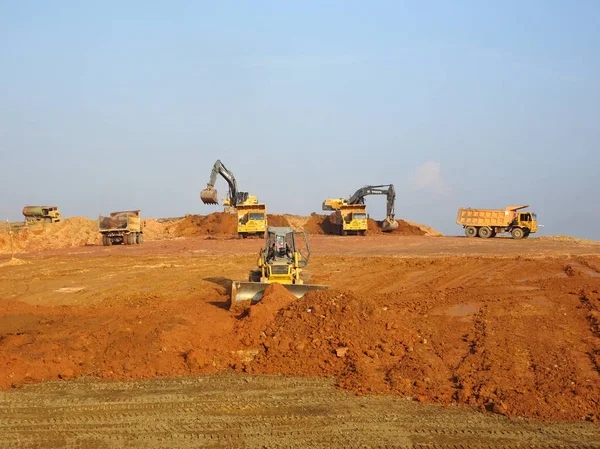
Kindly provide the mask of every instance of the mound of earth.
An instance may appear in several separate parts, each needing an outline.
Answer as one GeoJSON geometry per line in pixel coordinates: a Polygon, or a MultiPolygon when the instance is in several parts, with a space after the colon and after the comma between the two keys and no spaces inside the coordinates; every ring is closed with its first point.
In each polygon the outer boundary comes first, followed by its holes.
{"type": "MultiPolygon", "coordinates": [[[[428,235],[427,231],[421,228],[421,226],[416,224],[407,222],[403,220],[397,220],[399,225],[398,228],[391,232],[384,233],[382,230],[382,221],[378,221],[368,218],[368,233],[373,234],[409,235],[428,235]]],[[[335,234],[336,232],[335,226],[332,224],[330,215],[326,215],[313,213],[304,223],[303,226],[304,231],[310,234],[335,234]]],[[[430,231],[430,235],[434,235],[434,233],[430,231]]]]}
{"type": "MultiPolygon", "coordinates": [[[[335,376],[339,386],[357,393],[382,393],[414,397],[418,400],[445,404],[458,403],[473,405],[489,411],[509,416],[551,417],[565,419],[576,416],[594,420],[600,419],[596,398],[600,397],[600,382],[591,380],[598,375],[581,365],[579,350],[566,351],[564,342],[544,338],[534,339],[527,343],[528,353],[515,353],[515,349],[524,345],[524,334],[507,336],[496,329],[504,325],[492,319],[485,307],[473,306],[474,326],[464,336],[464,356],[457,355],[458,346],[444,343],[443,335],[429,336],[425,329],[417,329],[409,320],[395,319],[389,315],[387,306],[382,306],[369,298],[346,292],[329,290],[309,293],[280,311],[261,333],[262,345],[253,361],[242,366],[243,372],[254,373],[317,376],[335,376]],[[533,366],[522,359],[537,360],[533,366]]],[[[593,334],[598,337],[600,318],[600,294],[596,291],[582,292],[585,309],[593,334]]],[[[600,361],[596,354],[593,361],[596,367],[600,361]]],[[[461,315],[461,311],[449,312],[461,315]]]]}
{"type": "MultiPolygon", "coordinates": [[[[58,223],[48,224],[43,223],[27,226],[23,226],[13,230],[13,244],[15,252],[32,251],[37,251],[49,249],[65,248],[98,244],[100,240],[97,221],[83,217],[69,217],[58,223]]],[[[0,234],[0,253],[10,253],[11,248],[10,237],[7,231],[0,234]]]]}
{"type": "Polygon", "coordinates": [[[224,212],[217,212],[205,216],[199,215],[188,215],[183,219],[168,225],[167,226],[168,232],[175,236],[180,237],[200,235],[237,235],[237,215],[224,212]]]}

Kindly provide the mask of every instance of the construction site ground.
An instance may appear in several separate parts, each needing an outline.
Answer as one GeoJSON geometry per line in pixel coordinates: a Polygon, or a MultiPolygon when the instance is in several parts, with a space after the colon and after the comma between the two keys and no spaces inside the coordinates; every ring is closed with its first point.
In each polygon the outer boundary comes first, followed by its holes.
{"type": "Polygon", "coordinates": [[[247,280],[263,240],[200,235],[151,241],[138,246],[85,246],[25,252],[0,257],[0,447],[324,447],[510,447],[600,447],[600,243],[566,238],[482,239],[379,234],[363,237],[309,236],[313,252],[308,266],[312,283],[330,286],[326,291],[309,293],[298,301],[277,285],[269,289],[260,305],[229,310],[230,280],[247,280]]]}

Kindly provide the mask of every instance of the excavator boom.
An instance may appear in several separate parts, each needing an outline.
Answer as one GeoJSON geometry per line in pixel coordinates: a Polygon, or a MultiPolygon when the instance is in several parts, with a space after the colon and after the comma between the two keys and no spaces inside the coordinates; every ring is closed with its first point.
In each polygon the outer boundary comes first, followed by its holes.
{"type": "Polygon", "coordinates": [[[238,191],[237,184],[232,172],[229,171],[219,159],[215,163],[211,172],[211,176],[206,188],[201,193],[201,200],[206,204],[218,204],[218,200],[217,191],[214,187],[216,181],[217,175],[221,175],[225,179],[229,186],[229,196],[232,208],[236,206],[238,195],[238,191]]]}

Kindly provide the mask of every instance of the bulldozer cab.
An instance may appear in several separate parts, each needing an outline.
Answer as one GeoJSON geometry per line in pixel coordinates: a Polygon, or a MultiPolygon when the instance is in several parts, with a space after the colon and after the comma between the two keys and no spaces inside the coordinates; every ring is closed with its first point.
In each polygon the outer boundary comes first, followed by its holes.
{"type": "Polygon", "coordinates": [[[268,262],[285,262],[290,263],[294,262],[294,255],[296,252],[298,259],[298,266],[303,267],[307,265],[310,252],[306,236],[304,232],[294,232],[293,228],[289,227],[269,227],[267,234],[265,251],[266,251],[268,262]],[[296,235],[304,237],[296,240],[296,235]]]}

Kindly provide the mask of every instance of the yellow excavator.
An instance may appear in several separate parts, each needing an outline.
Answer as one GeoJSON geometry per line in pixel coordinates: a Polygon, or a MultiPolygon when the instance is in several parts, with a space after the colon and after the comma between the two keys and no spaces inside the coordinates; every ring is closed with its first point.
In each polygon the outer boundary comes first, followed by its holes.
{"type": "Polygon", "coordinates": [[[249,236],[255,236],[264,237],[267,226],[267,213],[265,204],[258,204],[257,198],[244,191],[239,191],[233,173],[227,169],[221,161],[217,160],[212,168],[210,179],[206,189],[201,192],[201,199],[206,204],[218,204],[218,198],[217,191],[214,187],[217,176],[220,175],[225,179],[229,186],[229,194],[227,199],[222,202],[225,207],[225,211],[233,214],[237,214],[237,232],[239,238],[245,238],[249,236]]]}
{"type": "Polygon", "coordinates": [[[336,230],[339,235],[357,234],[363,236],[367,234],[368,226],[365,201],[365,197],[369,195],[386,195],[386,205],[387,203],[386,217],[383,221],[382,226],[382,232],[390,232],[398,227],[398,222],[394,219],[395,195],[396,197],[394,186],[390,183],[389,185],[365,186],[359,189],[347,199],[341,198],[331,198],[324,201],[322,205],[322,210],[327,211],[334,211],[330,219],[336,230]]]}
{"type": "Polygon", "coordinates": [[[205,204],[218,204],[218,199],[217,190],[214,188],[217,176],[221,175],[229,185],[229,193],[227,198],[223,201],[223,205],[234,208],[238,205],[249,205],[258,204],[257,197],[252,195],[245,191],[239,191],[235,178],[232,172],[228,170],[220,160],[217,160],[213,166],[207,188],[202,191],[200,197],[205,204]]]}
{"type": "Polygon", "coordinates": [[[296,232],[290,227],[269,227],[266,235],[265,246],[259,253],[257,263],[258,269],[250,271],[248,282],[235,280],[232,284],[231,299],[231,308],[240,303],[246,302],[255,303],[260,301],[266,288],[272,283],[279,283],[298,298],[304,296],[308,291],[328,289],[327,286],[309,284],[305,283],[308,277],[304,269],[308,263],[310,255],[310,249],[305,232],[296,232]],[[300,251],[296,241],[296,236],[302,236],[305,247],[304,251],[300,251]]]}

